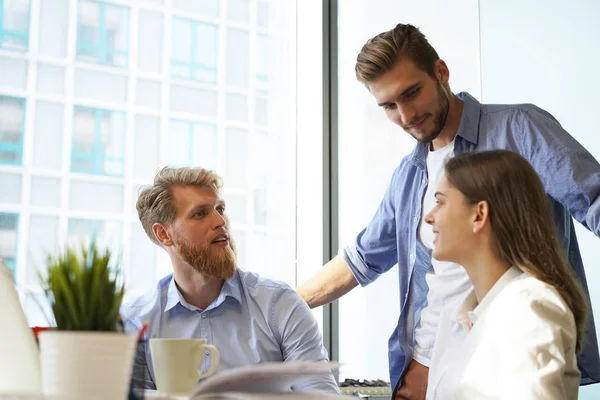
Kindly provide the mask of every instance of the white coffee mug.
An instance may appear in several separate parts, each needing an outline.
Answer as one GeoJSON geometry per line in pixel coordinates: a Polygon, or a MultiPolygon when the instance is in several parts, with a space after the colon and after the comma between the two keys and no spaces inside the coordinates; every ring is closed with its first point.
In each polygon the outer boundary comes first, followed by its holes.
{"type": "Polygon", "coordinates": [[[150,346],[156,384],[158,392],[168,394],[178,394],[187,393],[191,391],[200,379],[210,376],[215,372],[219,364],[220,354],[216,347],[211,345],[207,344],[205,339],[177,339],[157,338],[155,339],[150,339],[150,346]],[[212,362],[209,370],[203,373],[200,369],[207,349],[212,356],[212,362]]]}

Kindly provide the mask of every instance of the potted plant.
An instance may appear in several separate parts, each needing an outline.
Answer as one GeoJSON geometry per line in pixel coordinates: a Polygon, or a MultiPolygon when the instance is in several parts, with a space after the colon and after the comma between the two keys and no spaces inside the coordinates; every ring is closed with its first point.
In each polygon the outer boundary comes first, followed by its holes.
{"type": "Polygon", "coordinates": [[[136,336],[123,333],[119,311],[125,291],[118,281],[118,274],[110,269],[111,254],[109,250],[99,251],[94,243],[88,249],[67,247],[64,252],[56,256],[49,256],[47,274],[40,277],[43,288],[49,300],[56,325],[56,329],[40,332],[39,336],[41,363],[42,385],[44,395],[52,397],[80,399],[127,399],[136,342],[136,336]]]}

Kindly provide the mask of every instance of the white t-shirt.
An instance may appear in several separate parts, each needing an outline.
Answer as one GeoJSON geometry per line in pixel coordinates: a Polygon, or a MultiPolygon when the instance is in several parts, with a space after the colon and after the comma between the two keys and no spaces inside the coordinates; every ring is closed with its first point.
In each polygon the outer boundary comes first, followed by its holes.
{"type": "MultiPolygon", "coordinates": [[[[472,285],[463,267],[451,262],[438,261],[432,258],[432,268],[426,273],[426,279],[429,289],[427,297],[427,305],[422,309],[419,323],[415,329],[415,345],[413,357],[417,362],[429,367],[435,340],[441,309],[448,304],[457,303],[464,297],[464,293],[471,289],[472,285]]],[[[433,249],[434,236],[432,226],[424,222],[424,217],[436,206],[436,200],[434,196],[441,178],[444,172],[444,166],[447,160],[454,156],[454,140],[444,147],[435,151],[429,150],[427,160],[428,186],[423,201],[421,220],[419,231],[419,239],[429,250],[433,249]]]]}

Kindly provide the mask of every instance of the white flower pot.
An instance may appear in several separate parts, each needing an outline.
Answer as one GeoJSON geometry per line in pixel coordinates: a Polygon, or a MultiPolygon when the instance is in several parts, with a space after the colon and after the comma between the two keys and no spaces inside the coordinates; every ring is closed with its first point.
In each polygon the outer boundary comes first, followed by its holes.
{"type": "Polygon", "coordinates": [[[46,331],[39,334],[41,364],[42,386],[43,394],[47,397],[65,399],[127,399],[137,339],[135,335],[113,332],[46,331]]]}

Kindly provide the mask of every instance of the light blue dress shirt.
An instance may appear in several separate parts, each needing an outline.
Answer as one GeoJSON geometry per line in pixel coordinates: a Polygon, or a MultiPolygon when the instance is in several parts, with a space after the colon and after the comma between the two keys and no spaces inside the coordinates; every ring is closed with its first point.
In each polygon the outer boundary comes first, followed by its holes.
{"type": "MultiPolygon", "coordinates": [[[[561,243],[566,250],[569,262],[589,299],[586,278],[572,217],[600,237],[600,165],[587,150],[565,131],[551,114],[531,104],[507,105],[482,104],[464,91],[457,95],[465,104],[456,138],[454,151],[456,155],[466,152],[499,149],[514,151],[528,160],[539,175],[552,204],[552,208],[561,243]]],[[[426,163],[428,144],[418,143],[413,152],[404,158],[394,172],[389,186],[372,220],[357,237],[354,243],[341,250],[340,254],[347,263],[361,286],[366,286],[398,263],[400,310],[397,326],[388,341],[391,387],[397,387],[401,377],[413,357],[415,327],[419,322],[421,310],[425,306],[428,287],[424,276],[431,266],[431,252],[418,239],[418,228],[421,220],[422,202],[428,183],[426,163]]],[[[600,364],[594,319],[590,312],[583,351],[578,355],[578,366],[582,374],[581,384],[600,382],[600,364]]]]}
{"type": "MultiPolygon", "coordinates": [[[[126,332],[139,332],[144,322],[150,322],[145,338],[202,338],[219,349],[220,361],[217,372],[235,367],[264,362],[307,361],[328,361],[328,354],[323,345],[322,336],[317,323],[306,303],[286,284],[262,278],[256,274],[238,270],[234,277],[225,282],[218,297],[204,310],[187,303],[177,288],[172,274],[160,280],[156,289],[122,307],[121,312],[126,332]]],[[[133,383],[136,388],[156,389],[149,345],[144,340],[138,347],[134,369],[133,383]]],[[[322,391],[339,393],[338,385],[331,375],[303,382],[293,387],[293,391],[322,391]]],[[[212,360],[209,355],[204,358],[202,370],[207,371],[212,360]]]]}

